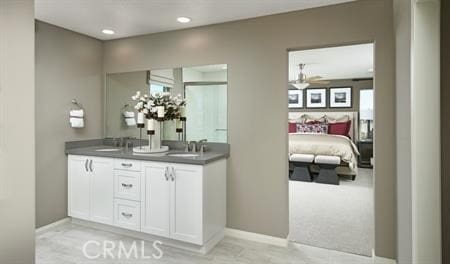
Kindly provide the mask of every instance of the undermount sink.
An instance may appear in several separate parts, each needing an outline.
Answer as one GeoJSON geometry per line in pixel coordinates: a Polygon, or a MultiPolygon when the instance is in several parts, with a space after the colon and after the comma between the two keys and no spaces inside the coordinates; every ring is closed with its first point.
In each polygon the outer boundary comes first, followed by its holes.
{"type": "Polygon", "coordinates": [[[174,157],[189,158],[193,158],[201,156],[199,154],[191,153],[170,153],[168,154],[167,155],[167,156],[174,157]]]}
{"type": "Polygon", "coordinates": [[[102,149],[98,149],[94,151],[103,152],[113,152],[121,150],[120,148],[106,148],[102,149]]]}

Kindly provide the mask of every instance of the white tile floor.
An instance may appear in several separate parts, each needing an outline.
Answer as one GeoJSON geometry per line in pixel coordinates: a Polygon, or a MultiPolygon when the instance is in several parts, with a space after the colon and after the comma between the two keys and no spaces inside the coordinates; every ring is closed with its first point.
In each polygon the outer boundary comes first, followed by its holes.
{"type": "MultiPolygon", "coordinates": [[[[135,241],[140,246],[140,240],[112,233],[67,223],[37,236],[36,241],[36,264],[72,264],[76,263],[83,264],[99,263],[106,264],[137,264],[150,263],[173,264],[210,264],[214,263],[221,264],[324,264],[369,264],[373,262],[371,258],[297,244],[291,244],[286,248],[239,239],[227,237],[223,240],[207,255],[201,255],[162,245],[161,248],[164,253],[161,259],[144,260],[140,258],[122,259],[113,258],[89,260],[83,254],[82,248],[84,243],[90,240],[102,241],[108,240],[117,242],[121,241],[126,245],[130,245],[135,241]]],[[[152,247],[152,242],[146,244],[144,250],[146,255],[159,253],[152,247]]],[[[99,247],[93,247],[89,254],[95,254],[99,247]]]]}

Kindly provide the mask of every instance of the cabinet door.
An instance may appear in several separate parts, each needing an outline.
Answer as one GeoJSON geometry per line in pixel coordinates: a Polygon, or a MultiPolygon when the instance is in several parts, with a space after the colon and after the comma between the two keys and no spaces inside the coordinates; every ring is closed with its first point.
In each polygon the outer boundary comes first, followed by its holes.
{"type": "Polygon", "coordinates": [[[194,165],[172,164],[171,169],[171,179],[171,192],[172,196],[171,203],[171,238],[200,245],[203,244],[203,234],[202,230],[203,224],[203,176],[202,167],[194,165]]]}
{"type": "Polygon", "coordinates": [[[91,157],[89,163],[88,169],[92,171],[91,182],[91,190],[90,194],[91,198],[90,204],[91,208],[90,213],[91,222],[92,221],[105,224],[113,224],[114,205],[113,196],[113,192],[114,188],[113,185],[114,181],[113,166],[113,159],[103,158],[91,157]]]}
{"type": "Polygon", "coordinates": [[[142,188],[141,193],[142,208],[141,217],[141,231],[147,233],[165,237],[169,237],[170,228],[170,220],[169,222],[170,212],[169,208],[170,204],[170,185],[167,173],[169,164],[165,163],[149,162],[142,162],[142,173],[141,184],[142,188]]]}
{"type": "Polygon", "coordinates": [[[88,168],[88,164],[89,160],[88,157],[80,156],[76,156],[70,155],[68,158],[68,215],[80,219],[89,220],[90,216],[90,172],[88,168]]]}

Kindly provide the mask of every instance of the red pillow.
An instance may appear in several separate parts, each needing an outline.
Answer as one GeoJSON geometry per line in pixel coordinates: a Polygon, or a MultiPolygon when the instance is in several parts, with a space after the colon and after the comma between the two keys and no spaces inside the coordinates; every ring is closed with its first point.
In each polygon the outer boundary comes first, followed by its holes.
{"type": "Polygon", "coordinates": [[[295,123],[288,123],[289,125],[289,133],[296,133],[297,131],[297,124],[295,123]]]}
{"type": "Polygon", "coordinates": [[[351,125],[351,121],[349,121],[345,122],[331,123],[328,125],[328,134],[330,134],[346,136],[347,136],[348,138],[351,125]]]}

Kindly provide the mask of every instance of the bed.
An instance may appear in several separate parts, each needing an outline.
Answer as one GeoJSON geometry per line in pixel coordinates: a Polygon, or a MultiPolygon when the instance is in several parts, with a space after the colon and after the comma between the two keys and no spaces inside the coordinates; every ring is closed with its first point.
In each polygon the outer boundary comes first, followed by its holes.
{"type": "Polygon", "coordinates": [[[321,126],[329,126],[328,121],[332,122],[333,124],[338,123],[345,118],[350,125],[347,132],[347,136],[332,134],[328,134],[321,131],[318,133],[290,131],[289,136],[289,154],[290,158],[294,154],[301,154],[318,156],[339,157],[340,163],[336,170],[338,174],[355,176],[357,167],[357,158],[359,153],[355,143],[358,139],[358,112],[311,112],[306,113],[298,112],[290,112],[288,122],[298,124],[315,122],[321,126]]]}
{"type": "Polygon", "coordinates": [[[358,150],[354,143],[347,137],[339,135],[304,133],[292,133],[289,137],[289,154],[311,154],[316,156],[320,155],[325,156],[335,156],[340,158],[343,166],[348,166],[352,168],[356,168],[357,160],[358,150]]]}

